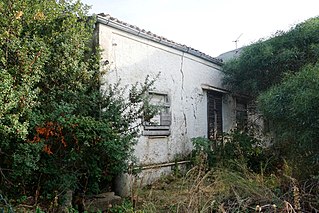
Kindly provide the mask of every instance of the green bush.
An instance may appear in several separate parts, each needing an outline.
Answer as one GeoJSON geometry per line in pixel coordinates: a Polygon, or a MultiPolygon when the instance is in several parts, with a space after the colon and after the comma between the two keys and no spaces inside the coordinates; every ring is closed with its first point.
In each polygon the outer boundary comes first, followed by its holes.
{"type": "Polygon", "coordinates": [[[314,17],[294,26],[288,32],[279,32],[270,38],[261,40],[244,48],[240,53],[239,57],[225,63],[224,69],[225,75],[224,82],[234,93],[242,93],[250,96],[252,100],[257,102],[258,108],[264,116],[265,120],[269,122],[271,128],[270,132],[273,136],[273,146],[269,147],[277,158],[287,160],[289,165],[293,166],[293,176],[300,180],[309,178],[313,175],[317,175],[319,166],[318,123],[318,84],[319,80],[318,73],[319,67],[318,63],[319,37],[318,31],[319,27],[319,17],[314,17]]]}
{"type": "Polygon", "coordinates": [[[318,144],[319,136],[319,118],[318,114],[319,100],[319,96],[318,92],[319,88],[319,77],[318,73],[319,69],[319,64],[312,66],[313,65],[305,66],[299,73],[286,75],[285,80],[283,83],[263,93],[258,99],[259,107],[266,119],[271,120],[272,122],[272,131],[274,134],[274,148],[278,150],[281,154],[294,168],[294,177],[307,178],[313,175],[318,175],[319,159],[319,142],[318,144]]]}
{"type": "Polygon", "coordinates": [[[86,194],[97,193],[103,190],[109,190],[116,175],[126,170],[129,162],[133,162],[132,151],[138,132],[140,120],[146,107],[150,107],[146,93],[151,88],[154,81],[149,79],[126,88],[121,88],[119,84],[106,86],[105,92],[100,92],[100,69],[99,64],[100,52],[94,45],[93,33],[95,19],[87,17],[87,7],[78,2],[49,0],[45,1],[23,0],[19,1],[5,0],[0,3],[0,22],[2,26],[0,36],[0,90],[0,172],[0,191],[10,198],[18,198],[22,196],[33,196],[35,202],[45,199],[51,200],[57,198],[61,201],[65,192],[71,190],[86,194]],[[130,98],[126,98],[125,94],[130,94],[130,98]]]}
{"type": "Polygon", "coordinates": [[[306,64],[314,64],[318,61],[319,39],[318,29],[319,25],[319,17],[315,17],[309,19],[304,22],[292,27],[289,31],[285,32],[280,31],[275,34],[269,39],[263,39],[244,48],[243,48],[238,57],[225,63],[223,68],[225,75],[224,80],[224,84],[228,86],[233,92],[249,95],[252,97],[256,97],[262,92],[267,90],[272,86],[279,84],[282,82],[286,73],[295,73],[300,71],[306,64]]]}
{"type": "Polygon", "coordinates": [[[231,161],[236,160],[248,165],[249,168],[255,171],[259,171],[261,164],[266,164],[268,158],[264,148],[263,150],[261,145],[261,141],[258,140],[244,132],[237,130],[235,130],[227,134],[226,132],[223,136],[213,141],[211,141],[205,138],[193,138],[192,140],[194,147],[194,156],[198,156],[199,152],[203,152],[207,155],[207,159],[209,167],[214,167],[221,164],[227,164],[231,161]]]}

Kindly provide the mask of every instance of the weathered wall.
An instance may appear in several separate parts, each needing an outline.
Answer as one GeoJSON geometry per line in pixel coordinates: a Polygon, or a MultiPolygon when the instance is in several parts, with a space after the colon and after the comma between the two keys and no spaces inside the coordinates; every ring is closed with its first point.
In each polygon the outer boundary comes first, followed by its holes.
{"type": "MultiPolygon", "coordinates": [[[[138,81],[142,83],[148,74],[152,79],[160,73],[159,77],[155,83],[156,91],[168,94],[169,99],[171,104],[170,109],[172,115],[171,134],[166,137],[161,137],[141,136],[135,148],[135,154],[140,165],[158,164],[171,162],[183,155],[188,154],[192,148],[191,138],[198,137],[207,137],[207,107],[206,92],[202,85],[210,85],[217,88],[222,88],[221,81],[222,76],[221,67],[216,64],[192,55],[122,31],[110,27],[100,23],[98,27],[99,32],[98,36],[99,44],[103,50],[102,55],[102,63],[107,60],[109,63],[105,69],[108,69],[107,74],[102,78],[108,83],[116,83],[120,78],[122,85],[129,85],[138,81]]],[[[231,97],[225,94],[223,100],[223,123],[224,131],[228,131],[232,126],[234,121],[233,102],[231,97]]],[[[153,172],[154,176],[158,176],[158,174],[153,172]]]]}

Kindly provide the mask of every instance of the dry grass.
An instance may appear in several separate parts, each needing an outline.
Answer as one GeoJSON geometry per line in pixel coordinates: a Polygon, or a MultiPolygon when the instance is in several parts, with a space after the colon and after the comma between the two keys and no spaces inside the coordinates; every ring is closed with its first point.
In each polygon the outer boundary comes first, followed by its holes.
{"type": "Polygon", "coordinates": [[[187,199],[188,193],[188,187],[183,178],[178,178],[172,175],[170,176],[164,177],[150,186],[145,187],[137,190],[137,209],[142,210],[146,212],[182,212],[178,210],[183,203],[183,201],[187,199]]]}
{"type": "Polygon", "coordinates": [[[203,155],[200,163],[191,169],[181,178],[177,178],[173,176],[165,177],[152,185],[138,190],[136,196],[138,199],[136,209],[146,212],[174,212],[178,213],[207,212],[259,212],[259,210],[263,212],[276,212],[280,207],[282,211],[285,207],[285,202],[276,196],[272,189],[278,186],[278,181],[275,176],[266,178],[251,172],[245,167],[241,168],[238,164],[238,171],[234,171],[226,168],[219,168],[212,170],[207,170],[205,159],[203,155]]]}
{"type": "Polygon", "coordinates": [[[233,162],[232,166],[214,168],[208,170],[205,157],[203,154],[199,159],[199,163],[181,177],[170,176],[164,177],[150,186],[140,188],[135,191],[136,204],[135,209],[139,212],[148,212],[146,213],[159,212],[194,213],[200,212],[204,213],[208,212],[219,212],[223,213],[230,212],[281,212],[288,213],[311,212],[318,212],[319,198],[315,193],[319,191],[319,178],[303,186],[299,186],[295,179],[289,178],[282,176],[279,178],[274,175],[264,176],[262,171],[259,175],[251,171],[243,164],[233,162]]]}

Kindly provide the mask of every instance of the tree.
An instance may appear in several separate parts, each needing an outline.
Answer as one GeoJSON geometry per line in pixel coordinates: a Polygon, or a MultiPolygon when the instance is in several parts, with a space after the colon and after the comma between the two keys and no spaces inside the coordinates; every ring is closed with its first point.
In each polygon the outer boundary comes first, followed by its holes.
{"type": "Polygon", "coordinates": [[[306,178],[310,174],[318,174],[319,163],[319,117],[318,113],[319,103],[319,64],[318,62],[315,66],[310,65],[306,66],[298,73],[286,75],[282,83],[269,89],[258,97],[258,101],[259,108],[267,119],[272,121],[272,130],[275,136],[276,142],[275,146],[278,147],[282,154],[295,168],[294,172],[295,176],[306,178]]]}
{"type": "Polygon", "coordinates": [[[270,121],[273,124],[271,129],[274,134],[273,152],[278,152],[280,157],[285,159],[295,168],[294,173],[295,177],[302,178],[309,178],[310,176],[318,173],[319,145],[318,147],[319,132],[317,131],[319,123],[317,112],[318,106],[318,98],[319,81],[318,74],[319,68],[318,63],[319,55],[319,17],[315,17],[297,25],[286,32],[279,32],[267,40],[262,40],[245,48],[239,57],[225,64],[224,68],[225,74],[224,83],[235,92],[244,93],[250,95],[253,101],[257,101],[259,109],[266,121],[270,121]]]}
{"type": "Polygon", "coordinates": [[[308,64],[314,64],[317,62],[319,54],[319,18],[313,18],[297,25],[286,32],[278,32],[272,37],[266,40],[261,40],[244,48],[239,57],[226,63],[223,69],[225,73],[224,84],[234,91],[255,97],[262,92],[268,89],[272,86],[281,83],[285,73],[294,73],[300,71],[302,67],[308,64]]]}
{"type": "Polygon", "coordinates": [[[1,71],[0,75],[1,87],[0,105],[1,109],[0,116],[0,130],[2,135],[7,136],[4,138],[17,137],[15,138],[25,139],[29,124],[29,118],[31,110],[34,107],[38,91],[36,85],[43,74],[42,70],[45,62],[48,58],[48,51],[45,42],[45,38],[41,38],[40,31],[41,33],[40,23],[44,21],[44,14],[35,10],[27,9],[23,1],[16,2],[10,1],[0,1],[1,16],[0,20],[1,28],[1,34],[0,41],[1,49],[0,55],[1,59],[0,66],[1,71]]]}
{"type": "Polygon", "coordinates": [[[80,190],[84,193],[97,193],[102,190],[109,189],[115,176],[127,169],[138,132],[139,120],[143,113],[144,108],[148,106],[145,94],[155,81],[147,79],[144,83],[134,84],[129,88],[121,88],[117,85],[109,85],[104,93],[100,92],[99,50],[94,44],[93,32],[95,19],[87,16],[87,7],[80,2],[48,0],[44,1],[24,0],[17,1],[9,0],[0,1],[1,23],[0,43],[1,47],[0,58],[0,90],[0,153],[1,157],[0,168],[0,191],[5,192],[7,196],[35,195],[36,200],[41,197],[45,199],[51,199],[55,196],[61,197],[66,190],[80,190]],[[123,94],[130,94],[130,99],[125,99],[123,94]]]}

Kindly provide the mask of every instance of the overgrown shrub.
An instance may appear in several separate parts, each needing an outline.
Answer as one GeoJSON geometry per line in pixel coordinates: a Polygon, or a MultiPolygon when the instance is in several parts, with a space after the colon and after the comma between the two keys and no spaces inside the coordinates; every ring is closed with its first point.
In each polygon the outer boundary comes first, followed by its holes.
{"type": "Polygon", "coordinates": [[[262,164],[266,164],[268,157],[265,151],[266,149],[262,147],[261,141],[260,141],[244,132],[238,130],[234,130],[229,133],[224,133],[223,137],[221,137],[213,141],[201,137],[192,139],[194,147],[194,151],[193,155],[197,157],[200,152],[204,152],[206,156],[207,154],[207,159],[209,167],[214,167],[218,165],[225,164],[227,165],[230,161],[236,160],[248,165],[249,168],[255,171],[259,171],[262,164]]]}
{"type": "Polygon", "coordinates": [[[259,141],[240,131],[235,131],[229,134],[225,134],[223,141],[220,140],[212,142],[204,138],[194,138],[193,141],[195,149],[193,155],[194,164],[185,175],[179,178],[175,176],[166,177],[147,187],[138,191],[134,196],[137,202],[137,210],[151,212],[315,212],[319,210],[318,195],[318,177],[315,176],[305,182],[299,181],[291,176],[294,168],[289,165],[289,163],[276,156],[272,150],[265,147],[261,146],[259,141]]]}
{"type": "Polygon", "coordinates": [[[227,62],[223,68],[225,73],[224,82],[232,91],[256,97],[262,92],[268,90],[270,87],[281,83],[286,73],[295,73],[300,71],[306,64],[314,64],[318,61],[319,39],[318,29],[319,25],[319,17],[314,17],[292,27],[288,32],[279,31],[270,38],[261,40],[246,47],[245,46],[238,57],[227,62]]]}
{"type": "Polygon", "coordinates": [[[319,37],[318,38],[319,17],[315,17],[292,27],[288,32],[279,32],[270,38],[261,40],[244,48],[238,57],[226,63],[224,67],[225,75],[224,82],[233,92],[250,95],[252,99],[258,103],[258,110],[263,114],[264,118],[272,124],[271,131],[275,143],[272,148],[274,153],[289,162],[294,168],[294,177],[301,180],[309,178],[313,175],[316,175],[319,167],[318,144],[318,115],[317,111],[318,105],[318,72],[319,68],[318,63],[318,59],[319,37]]]}
{"type": "Polygon", "coordinates": [[[271,130],[274,135],[274,143],[273,147],[280,152],[283,157],[294,167],[293,171],[293,176],[301,180],[306,179],[313,175],[318,175],[319,161],[319,133],[318,129],[319,125],[319,118],[317,110],[319,106],[319,96],[318,92],[319,88],[319,64],[306,66],[298,73],[287,75],[283,83],[264,92],[258,99],[259,107],[266,119],[273,121],[271,130]]]}
{"type": "Polygon", "coordinates": [[[131,159],[132,149],[139,130],[139,122],[147,103],[146,92],[151,88],[154,81],[147,78],[144,82],[122,88],[118,84],[106,86],[105,93],[100,92],[100,83],[99,49],[93,45],[94,18],[87,18],[87,7],[78,2],[49,0],[45,1],[35,1],[25,0],[17,1],[7,0],[0,2],[1,22],[0,44],[1,48],[0,57],[0,90],[0,192],[9,198],[32,197],[31,203],[35,204],[42,199],[51,200],[58,199],[62,202],[63,194],[68,190],[78,191],[83,194],[97,193],[103,190],[109,190],[116,175],[126,170],[131,159]],[[125,98],[129,93],[131,98],[125,98]]]}
{"type": "MultiPolygon", "coordinates": [[[[250,96],[258,105],[258,109],[264,117],[269,127],[270,133],[273,137],[271,146],[268,147],[273,164],[274,171],[279,174],[284,174],[285,178],[282,178],[282,191],[287,192],[291,187],[291,180],[293,180],[294,189],[301,189],[301,186],[310,182],[316,182],[314,178],[318,176],[319,167],[318,124],[318,96],[319,82],[318,73],[319,69],[318,62],[318,55],[319,39],[318,35],[319,17],[314,17],[293,27],[288,32],[278,32],[271,38],[261,40],[256,43],[244,48],[239,57],[226,63],[224,67],[225,74],[224,83],[233,91],[237,93],[243,93],[250,96]],[[284,179],[290,179],[288,182],[284,179]]],[[[311,209],[311,211],[317,211],[317,204],[308,199],[304,198],[309,204],[304,204],[304,209],[311,209]],[[314,209],[308,206],[316,206],[314,209]]],[[[310,195],[316,197],[315,193],[311,192],[310,195]]]]}

